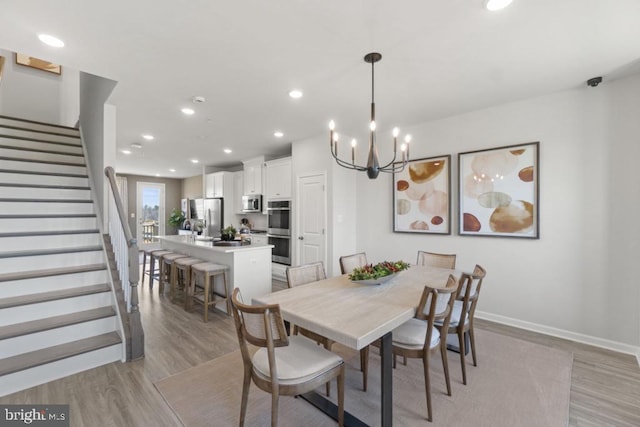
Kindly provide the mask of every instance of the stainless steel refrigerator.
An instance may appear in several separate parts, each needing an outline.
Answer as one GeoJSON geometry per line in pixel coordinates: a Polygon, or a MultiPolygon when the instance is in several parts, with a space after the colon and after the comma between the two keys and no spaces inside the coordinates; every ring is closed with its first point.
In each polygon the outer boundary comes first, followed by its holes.
{"type": "Polygon", "coordinates": [[[213,237],[219,237],[221,234],[221,230],[223,227],[223,199],[219,198],[213,198],[209,199],[204,199],[204,216],[203,218],[205,222],[206,232],[207,235],[213,237]]]}

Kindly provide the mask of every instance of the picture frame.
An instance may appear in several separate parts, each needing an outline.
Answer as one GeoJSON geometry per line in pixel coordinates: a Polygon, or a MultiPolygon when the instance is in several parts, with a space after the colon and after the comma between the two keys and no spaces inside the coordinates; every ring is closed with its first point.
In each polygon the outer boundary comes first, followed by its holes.
{"type": "Polygon", "coordinates": [[[62,69],[61,65],[52,63],[47,61],[43,60],[20,53],[15,53],[15,60],[16,64],[22,65],[44,71],[59,75],[61,74],[62,69]]]}
{"type": "Polygon", "coordinates": [[[458,153],[459,185],[459,201],[458,205],[459,235],[497,237],[507,237],[540,239],[539,220],[539,142],[527,143],[468,152],[458,153]]]}
{"type": "Polygon", "coordinates": [[[451,234],[451,155],[444,155],[435,157],[423,158],[409,161],[402,172],[393,173],[393,232],[399,232],[429,234],[451,234]]]}

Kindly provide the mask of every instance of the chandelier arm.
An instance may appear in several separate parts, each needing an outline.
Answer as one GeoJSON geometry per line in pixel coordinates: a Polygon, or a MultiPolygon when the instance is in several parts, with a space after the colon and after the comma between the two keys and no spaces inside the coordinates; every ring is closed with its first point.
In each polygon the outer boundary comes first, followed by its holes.
{"type": "Polygon", "coordinates": [[[395,163],[396,157],[396,152],[394,152],[394,155],[391,161],[385,165],[380,167],[382,169],[388,168],[390,166],[394,163],[395,163]]]}
{"type": "Polygon", "coordinates": [[[379,170],[380,172],[391,173],[398,173],[402,172],[405,168],[406,166],[406,162],[402,162],[404,163],[401,163],[401,166],[390,168],[380,168],[379,170]]]}
{"type": "Polygon", "coordinates": [[[364,171],[368,169],[367,168],[363,166],[353,164],[345,161],[337,157],[337,155],[332,152],[332,156],[333,156],[337,164],[343,167],[360,171],[364,171]]]}

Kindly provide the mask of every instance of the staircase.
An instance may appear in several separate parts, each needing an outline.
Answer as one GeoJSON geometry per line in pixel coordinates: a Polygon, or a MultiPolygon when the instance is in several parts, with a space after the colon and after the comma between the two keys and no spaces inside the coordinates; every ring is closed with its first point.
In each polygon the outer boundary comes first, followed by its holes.
{"type": "Polygon", "coordinates": [[[123,342],[117,307],[110,283],[105,252],[92,199],[79,130],[0,116],[0,396],[24,389],[111,362],[123,360],[123,342]]]}

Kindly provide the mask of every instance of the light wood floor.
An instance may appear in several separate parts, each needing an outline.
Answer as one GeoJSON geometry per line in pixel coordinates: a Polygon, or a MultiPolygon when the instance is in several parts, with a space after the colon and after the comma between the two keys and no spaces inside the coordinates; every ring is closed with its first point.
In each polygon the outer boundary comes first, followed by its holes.
{"type": "MultiPolygon", "coordinates": [[[[146,357],[142,360],[130,363],[114,363],[0,398],[0,404],[70,404],[71,426],[181,426],[180,422],[154,387],[152,382],[236,350],[238,346],[232,319],[221,312],[211,310],[208,323],[203,323],[200,306],[194,313],[186,313],[180,305],[169,302],[167,297],[158,296],[157,287],[153,291],[144,288],[140,293],[141,309],[146,342],[146,357]]],[[[640,426],[640,370],[634,357],[484,321],[478,321],[477,327],[547,346],[574,352],[570,407],[570,426],[640,426]]],[[[483,355],[478,355],[480,367],[483,355]]]]}

